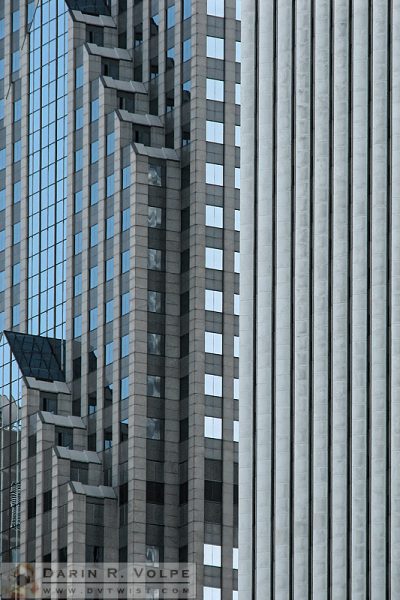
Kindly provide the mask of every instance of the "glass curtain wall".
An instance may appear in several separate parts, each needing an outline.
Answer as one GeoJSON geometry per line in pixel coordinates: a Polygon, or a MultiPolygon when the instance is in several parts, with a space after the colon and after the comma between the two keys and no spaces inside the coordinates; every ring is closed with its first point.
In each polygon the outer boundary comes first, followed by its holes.
{"type": "Polygon", "coordinates": [[[0,526],[1,530],[0,541],[0,562],[17,562],[19,558],[20,532],[20,479],[21,429],[22,383],[22,377],[16,361],[4,335],[0,342],[0,526]]]}
{"type": "Polygon", "coordinates": [[[68,10],[64,0],[43,0],[37,5],[29,30],[30,85],[29,102],[29,200],[28,333],[65,338],[66,260],[67,167],[67,90],[68,10]]]}

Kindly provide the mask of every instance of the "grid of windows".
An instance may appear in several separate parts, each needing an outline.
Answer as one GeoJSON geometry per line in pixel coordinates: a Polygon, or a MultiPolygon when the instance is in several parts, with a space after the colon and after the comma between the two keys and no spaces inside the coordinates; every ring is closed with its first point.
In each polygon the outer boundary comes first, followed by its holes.
{"type": "Polygon", "coordinates": [[[66,5],[52,0],[43,0],[36,8],[31,26],[29,56],[30,63],[29,104],[29,250],[28,273],[28,332],[65,338],[65,285],[67,169],[67,33],[68,14],[66,5]]]}
{"type": "Polygon", "coordinates": [[[2,400],[0,414],[2,429],[0,455],[0,530],[2,537],[1,553],[0,558],[2,562],[18,562],[19,558],[21,499],[20,445],[21,439],[22,376],[15,359],[6,340],[3,335],[0,345],[0,396],[2,400]]]}

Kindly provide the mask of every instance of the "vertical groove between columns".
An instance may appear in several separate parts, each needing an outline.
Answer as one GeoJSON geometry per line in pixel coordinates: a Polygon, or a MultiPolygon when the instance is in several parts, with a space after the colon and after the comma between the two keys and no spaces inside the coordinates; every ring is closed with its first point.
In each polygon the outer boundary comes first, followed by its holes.
{"type": "Polygon", "coordinates": [[[333,271],[332,267],[333,251],[332,243],[333,229],[333,145],[334,141],[333,104],[334,99],[333,70],[333,62],[334,44],[333,29],[334,0],[330,0],[329,15],[330,24],[329,43],[330,52],[329,63],[329,121],[330,125],[329,130],[329,237],[328,264],[328,309],[329,313],[328,322],[328,362],[327,366],[328,374],[328,456],[327,525],[328,534],[327,547],[327,600],[331,600],[332,596],[332,563],[331,559],[332,555],[332,368],[333,364],[332,349],[332,320],[333,316],[332,287],[332,281],[333,271]]]}
{"type": "Polygon", "coordinates": [[[277,138],[277,0],[274,0],[273,7],[273,112],[272,116],[273,122],[273,142],[272,157],[273,161],[272,168],[273,173],[272,180],[272,287],[272,293],[271,303],[272,309],[272,317],[271,330],[272,334],[271,345],[271,464],[272,468],[271,479],[271,532],[270,599],[274,600],[275,596],[275,458],[276,430],[276,413],[275,409],[276,395],[275,366],[276,354],[275,350],[276,344],[276,211],[277,194],[276,192],[277,168],[277,162],[276,158],[277,154],[276,142],[277,138]]]}
{"type": "Polygon", "coordinates": [[[391,404],[392,364],[391,347],[392,343],[391,322],[392,305],[391,301],[392,258],[391,259],[392,237],[391,233],[392,229],[392,188],[391,184],[392,178],[392,86],[392,8],[392,0],[388,0],[387,41],[387,158],[387,248],[386,252],[387,268],[387,336],[386,345],[387,365],[386,390],[387,405],[386,408],[386,428],[387,434],[386,457],[387,479],[386,502],[386,564],[387,568],[386,579],[386,599],[390,600],[391,596],[391,479],[391,448],[392,444],[391,435],[391,404]]]}
{"type": "Polygon", "coordinates": [[[309,455],[308,492],[309,500],[308,533],[308,583],[309,597],[313,598],[313,514],[314,510],[313,493],[313,484],[314,458],[313,454],[314,420],[314,379],[313,356],[314,351],[313,336],[314,325],[313,320],[314,309],[313,300],[314,278],[313,242],[314,238],[314,173],[315,139],[314,107],[315,97],[315,26],[314,22],[315,16],[315,0],[310,0],[310,8],[311,12],[310,23],[311,27],[310,36],[310,204],[309,259],[309,272],[310,276],[309,285],[309,396],[309,430],[308,434],[309,455]]]}
{"type": "Polygon", "coordinates": [[[254,228],[254,246],[253,269],[253,449],[252,465],[253,475],[252,480],[253,488],[252,501],[253,499],[252,514],[252,599],[257,600],[257,389],[256,385],[257,379],[257,295],[258,283],[257,279],[258,241],[258,229],[257,225],[258,203],[258,142],[259,120],[259,19],[259,0],[256,0],[255,15],[255,29],[254,34],[255,38],[254,49],[254,65],[255,69],[254,74],[255,103],[254,108],[254,212],[253,216],[254,228]]]}
{"type": "Polygon", "coordinates": [[[353,343],[352,330],[353,326],[352,319],[352,307],[353,303],[352,298],[352,289],[353,275],[352,271],[353,259],[353,95],[352,91],[353,81],[353,0],[349,0],[349,21],[348,44],[348,148],[349,155],[348,160],[348,258],[347,270],[348,272],[347,299],[348,329],[347,334],[348,344],[347,391],[348,401],[347,424],[348,437],[347,464],[347,548],[347,581],[346,590],[347,598],[350,599],[352,595],[352,417],[353,413],[352,406],[353,399],[352,392],[352,355],[353,343]]]}
{"type": "Polygon", "coordinates": [[[371,375],[370,371],[371,367],[371,237],[372,233],[371,212],[371,201],[372,179],[371,167],[372,165],[372,133],[371,129],[372,101],[372,80],[373,76],[372,55],[373,45],[372,41],[373,15],[372,0],[368,0],[368,112],[367,117],[368,121],[367,128],[367,228],[368,232],[367,247],[367,356],[367,408],[366,412],[367,430],[366,451],[367,455],[366,465],[367,469],[366,476],[366,514],[367,518],[366,545],[367,562],[366,583],[366,600],[369,600],[371,591],[371,530],[370,526],[371,516],[371,482],[370,482],[371,470],[371,375]]]}
{"type": "Polygon", "coordinates": [[[296,119],[296,0],[292,0],[292,8],[291,12],[292,24],[291,47],[291,87],[292,91],[291,130],[291,246],[290,268],[291,274],[290,278],[291,292],[290,323],[290,337],[291,341],[290,354],[290,463],[289,471],[290,470],[289,480],[290,484],[289,507],[289,599],[293,600],[294,596],[294,479],[295,425],[295,307],[296,298],[295,295],[295,258],[296,236],[296,119]]]}

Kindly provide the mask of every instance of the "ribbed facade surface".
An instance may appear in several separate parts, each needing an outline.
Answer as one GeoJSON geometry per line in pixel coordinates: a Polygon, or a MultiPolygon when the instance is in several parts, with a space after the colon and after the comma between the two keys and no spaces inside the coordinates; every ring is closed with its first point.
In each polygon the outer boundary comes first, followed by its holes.
{"type": "Polygon", "coordinates": [[[240,1],[221,0],[0,0],[0,562],[77,562],[196,563],[199,600],[237,600],[238,534],[238,463],[240,207],[240,1]]]}
{"type": "Polygon", "coordinates": [[[242,230],[241,331],[240,558],[239,593],[240,600],[290,599],[381,600],[400,596],[400,378],[400,263],[399,259],[400,231],[400,4],[386,0],[259,0],[244,0],[242,30],[242,230]]]}

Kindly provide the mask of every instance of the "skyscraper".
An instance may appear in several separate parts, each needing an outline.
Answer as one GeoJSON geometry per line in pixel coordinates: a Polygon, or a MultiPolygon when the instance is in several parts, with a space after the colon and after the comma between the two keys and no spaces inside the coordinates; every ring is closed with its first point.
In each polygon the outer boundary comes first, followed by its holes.
{"type": "Polygon", "coordinates": [[[240,4],[232,0],[8,0],[0,4],[0,330],[4,332],[0,345],[0,454],[1,561],[49,561],[196,562],[198,599],[227,600],[237,597],[237,539],[239,344],[240,32],[240,4]]]}
{"type": "Polygon", "coordinates": [[[244,0],[242,80],[242,248],[241,342],[240,547],[247,548],[241,557],[240,600],[281,599],[395,598],[400,594],[399,543],[399,339],[398,316],[399,282],[399,140],[400,80],[399,76],[400,8],[397,2],[353,0],[339,1],[244,0]]]}

